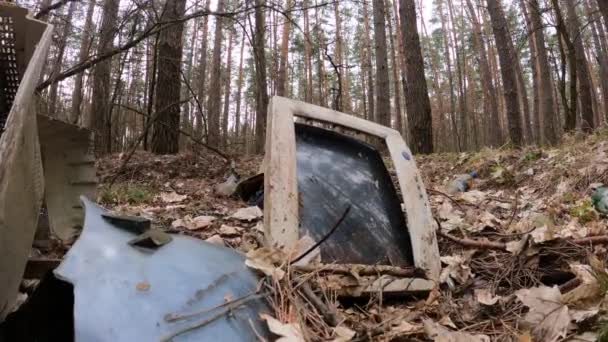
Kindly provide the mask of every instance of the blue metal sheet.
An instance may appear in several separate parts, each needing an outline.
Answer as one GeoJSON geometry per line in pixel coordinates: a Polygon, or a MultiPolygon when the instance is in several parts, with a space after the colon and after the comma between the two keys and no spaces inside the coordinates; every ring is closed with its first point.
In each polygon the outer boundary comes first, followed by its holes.
{"type": "MultiPolygon", "coordinates": [[[[153,251],[146,251],[127,244],[135,235],[115,227],[102,219],[103,209],[83,198],[86,211],[84,230],[78,240],[66,255],[64,262],[54,271],[57,277],[73,284],[74,296],[75,341],[89,342],[102,341],[158,341],[185,327],[213,316],[218,311],[213,311],[170,323],[165,319],[166,315],[179,315],[203,311],[229,301],[251,294],[258,284],[258,277],[244,265],[244,257],[236,251],[184,236],[174,236],[173,241],[153,251]]],[[[259,313],[270,311],[262,299],[255,299],[204,326],[179,335],[172,341],[252,341],[257,339],[255,329],[258,334],[268,335],[265,323],[260,320],[259,313]]]]}

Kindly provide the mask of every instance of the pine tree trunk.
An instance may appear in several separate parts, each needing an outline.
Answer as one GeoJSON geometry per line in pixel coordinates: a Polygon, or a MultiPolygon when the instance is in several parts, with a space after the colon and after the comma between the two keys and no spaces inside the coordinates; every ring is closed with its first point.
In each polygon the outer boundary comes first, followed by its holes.
{"type": "Polygon", "coordinates": [[[224,92],[224,104],[222,122],[222,145],[226,150],[228,141],[229,129],[229,124],[228,126],[229,118],[230,97],[231,87],[231,79],[232,57],[233,36],[233,32],[234,31],[230,30],[228,41],[228,45],[226,61],[226,69],[224,83],[225,87],[224,92]]]}
{"type": "Polygon", "coordinates": [[[374,31],[374,35],[376,58],[376,85],[377,97],[375,113],[378,123],[385,126],[390,127],[390,94],[387,49],[387,45],[385,21],[386,20],[384,0],[373,0],[374,31]]]}
{"type": "Polygon", "coordinates": [[[539,114],[539,124],[542,128],[539,141],[544,144],[551,145],[558,143],[559,139],[555,125],[558,116],[555,101],[553,85],[549,63],[547,49],[545,45],[545,41],[540,9],[538,0],[528,0],[529,11],[535,46],[535,56],[533,56],[536,62],[538,80],[539,114]]]}
{"type": "Polygon", "coordinates": [[[318,98],[318,103],[320,106],[327,107],[327,94],[325,90],[324,84],[326,76],[323,62],[324,60],[324,50],[326,47],[323,33],[321,29],[321,22],[319,16],[319,9],[317,0],[315,0],[315,31],[317,39],[317,43],[318,53],[316,54],[317,58],[317,62],[318,98]]]}
{"type": "MultiPolygon", "coordinates": [[[[220,127],[221,95],[221,87],[219,86],[221,81],[221,58],[223,34],[223,18],[219,16],[215,16],[215,29],[214,44],[211,63],[210,87],[208,93],[207,119],[208,123],[208,137],[207,142],[210,146],[219,147],[220,127]]],[[[218,0],[217,11],[222,12],[224,8],[224,0],[218,0]]]]}
{"type": "MultiPolygon", "coordinates": [[[[197,95],[198,107],[196,111],[196,121],[195,125],[196,127],[197,137],[202,138],[204,129],[202,128],[205,124],[203,118],[206,113],[201,112],[207,108],[204,108],[206,102],[205,101],[207,73],[208,27],[209,16],[204,16],[202,25],[200,55],[198,72],[197,95]]],[[[210,4],[210,0],[205,0],[204,9],[209,12],[210,4]]]]}
{"type": "Polygon", "coordinates": [[[335,45],[333,60],[337,68],[337,73],[338,73],[336,81],[337,83],[335,87],[336,91],[336,94],[334,98],[334,106],[335,110],[339,111],[343,111],[344,97],[344,79],[345,75],[344,70],[345,70],[343,62],[343,44],[341,30],[342,25],[341,20],[342,15],[341,15],[339,6],[340,2],[336,1],[334,4],[335,32],[335,40],[334,47],[335,45]]]}
{"type": "MultiPolygon", "coordinates": [[[[181,83],[181,76],[183,23],[179,23],[161,31],[159,39],[158,54],[159,61],[157,65],[158,82],[155,101],[155,112],[156,120],[153,124],[153,131],[151,145],[151,152],[158,154],[176,154],[179,150],[180,109],[181,83]]],[[[186,0],[167,0],[167,4],[161,16],[161,21],[170,22],[182,17],[185,12],[186,0]]]]}
{"type": "Polygon", "coordinates": [[[590,132],[595,128],[593,107],[592,103],[592,88],[587,61],[583,44],[583,39],[581,31],[581,25],[577,14],[576,13],[576,6],[573,0],[566,0],[568,15],[568,19],[570,34],[573,40],[576,58],[577,69],[579,77],[579,103],[581,110],[581,129],[585,132],[590,132]]]}
{"type": "Polygon", "coordinates": [[[599,9],[603,16],[605,25],[608,26],[608,0],[597,0],[598,6],[599,4],[599,9]]]}
{"type": "Polygon", "coordinates": [[[304,52],[305,74],[305,94],[304,98],[307,103],[313,103],[312,63],[312,54],[310,30],[310,20],[308,10],[309,4],[309,0],[303,0],[304,14],[303,12],[304,28],[304,52]]]}
{"type": "Polygon", "coordinates": [[[237,91],[235,100],[236,104],[235,117],[235,138],[238,140],[240,136],[241,114],[240,116],[241,106],[241,101],[243,82],[243,69],[244,49],[246,37],[245,32],[243,32],[241,39],[240,58],[238,75],[237,86],[237,91]]]}
{"type": "MultiPolygon", "coordinates": [[[[95,5],[94,1],[91,0],[87,8],[86,17],[81,38],[81,39],[78,57],[78,62],[83,62],[87,57],[91,48],[92,42],[91,36],[92,26],[92,21],[95,5]]],[[[78,121],[81,116],[81,108],[83,97],[83,73],[79,73],[74,76],[74,88],[72,94],[72,103],[69,121],[74,124],[78,121]]]]}
{"type": "MultiPolygon", "coordinates": [[[[63,63],[65,51],[67,43],[67,39],[71,32],[73,15],[76,8],[77,2],[71,2],[67,13],[65,22],[63,24],[63,29],[61,34],[57,43],[57,56],[53,64],[50,77],[60,74],[63,63]]],[[[50,86],[48,111],[49,115],[53,117],[59,118],[57,111],[57,91],[60,82],[55,82],[50,86]]]]}
{"type": "MultiPolygon", "coordinates": [[[[568,62],[570,81],[569,79],[570,91],[570,105],[566,99],[565,83],[565,76],[562,82],[561,91],[566,114],[565,117],[564,130],[567,132],[573,131],[576,127],[578,88],[577,87],[577,64],[575,48],[561,11],[558,0],[551,0],[552,6],[554,10],[556,23],[556,28],[558,33],[562,39],[558,39],[562,60],[564,60],[566,53],[568,62]],[[564,43],[566,46],[567,52],[564,51],[564,43]]],[[[561,73],[565,75],[565,70],[561,73]]]]}
{"type": "Polygon", "coordinates": [[[592,8],[589,0],[585,0],[584,3],[586,12],[590,22],[592,31],[592,35],[595,47],[599,70],[599,81],[601,89],[603,104],[603,110],[599,110],[598,114],[604,112],[604,117],[600,117],[600,123],[602,121],[606,122],[608,111],[608,52],[605,45],[605,34],[602,25],[600,16],[598,16],[594,8],[592,8]]]}
{"type": "Polygon", "coordinates": [[[481,24],[477,16],[471,0],[467,0],[467,5],[473,26],[473,37],[474,35],[473,46],[477,53],[480,71],[480,75],[482,90],[484,97],[484,113],[488,116],[488,121],[495,124],[486,124],[487,136],[487,144],[492,147],[498,147],[502,140],[501,133],[502,133],[499,121],[497,98],[497,94],[494,85],[489,65],[485,43],[483,39],[481,24]]]}
{"type": "Polygon", "coordinates": [[[396,39],[393,33],[393,27],[392,22],[390,1],[386,0],[385,5],[387,15],[386,19],[388,26],[388,30],[390,39],[389,40],[391,44],[390,47],[390,53],[392,74],[393,86],[394,91],[393,94],[393,100],[395,108],[394,123],[394,127],[398,132],[403,133],[402,115],[401,108],[401,97],[400,99],[401,90],[399,84],[399,71],[398,73],[399,66],[397,61],[396,52],[397,48],[396,43],[396,39]]]}
{"type": "Polygon", "coordinates": [[[269,100],[267,90],[266,61],[264,44],[265,42],[265,30],[264,9],[261,7],[265,4],[265,0],[256,0],[255,17],[255,31],[253,51],[254,55],[256,76],[255,78],[256,86],[256,98],[255,151],[257,153],[263,153],[266,133],[267,109],[269,100]]]}
{"type": "Polygon", "coordinates": [[[457,32],[456,23],[454,19],[454,12],[453,5],[451,0],[447,0],[449,18],[452,25],[451,33],[453,52],[456,64],[458,88],[458,109],[460,120],[460,134],[462,138],[462,146],[464,149],[468,149],[470,142],[470,135],[468,131],[468,114],[466,106],[466,93],[464,87],[463,63],[459,46],[457,32]]]}
{"type": "MultiPolygon", "coordinates": [[[[438,5],[439,14],[443,34],[444,52],[446,60],[446,71],[449,85],[450,103],[450,111],[449,115],[451,120],[452,127],[456,140],[457,150],[461,151],[463,146],[462,145],[456,119],[456,100],[454,90],[454,84],[452,71],[451,54],[449,44],[449,34],[446,23],[447,21],[442,5],[444,0],[439,0],[438,5]]],[[[409,115],[409,109],[408,111],[408,117],[409,115]]]]}
{"type": "Polygon", "coordinates": [[[532,80],[533,84],[532,88],[533,98],[533,107],[531,111],[531,124],[529,132],[530,132],[530,138],[529,142],[538,144],[541,142],[540,135],[540,116],[539,81],[537,58],[538,53],[536,50],[536,32],[533,27],[531,19],[527,9],[525,0],[519,0],[519,6],[523,15],[526,27],[528,41],[528,45],[530,52],[530,68],[532,72],[532,80]]]}
{"type": "MultiPolygon", "coordinates": [[[[95,151],[97,155],[105,155],[111,151],[111,143],[110,136],[111,132],[107,129],[108,125],[111,104],[108,101],[110,97],[111,68],[112,60],[108,59],[95,65],[93,72],[93,83],[91,124],[87,126],[93,128],[95,135],[95,151]]],[[[103,7],[103,14],[99,37],[97,53],[101,54],[113,48],[113,41],[116,29],[119,5],[120,0],[105,0],[103,7]]]]}
{"type": "Polygon", "coordinates": [[[508,32],[507,20],[506,21],[500,0],[487,0],[487,3],[499,57],[501,73],[503,82],[504,97],[510,138],[514,146],[521,146],[523,142],[521,123],[521,118],[518,100],[517,81],[514,66],[516,62],[512,54],[512,50],[508,47],[513,45],[508,32]]]}
{"type": "Polygon", "coordinates": [[[424,72],[424,63],[417,29],[415,0],[400,0],[401,31],[404,42],[404,46],[406,61],[406,73],[407,83],[405,91],[406,107],[408,114],[409,127],[411,131],[410,136],[410,145],[413,153],[433,153],[432,119],[430,102],[427,89],[426,80],[424,72]]]}
{"type": "MultiPolygon", "coordinates": [[[[283,29],[281,43],[280,58],[278,74],[277,81],[277,90],[276,94],[279,96],[287,96],[286,92],[286,88],[288,68],[289,38],[290,34],[291,22],[291,16],[287,14],[287,16],[284,20],[283,25],[283,29]]],[[[285,12],[290,13],[292,6],[292,0],[285,0],[285,12]]]]}
{"type": "Polygon", "coordinates": [[[372,55],[372,51],[370,35],[370,30],[368,9],[368,5],[367,1],[362,3],[363,11],[364,39],[366,56],[365,54],[365,69],[367,76],[367,90],[368,116],[369,120],[376,121],[375,110],[375,94],[373,72],[372,55]]]}

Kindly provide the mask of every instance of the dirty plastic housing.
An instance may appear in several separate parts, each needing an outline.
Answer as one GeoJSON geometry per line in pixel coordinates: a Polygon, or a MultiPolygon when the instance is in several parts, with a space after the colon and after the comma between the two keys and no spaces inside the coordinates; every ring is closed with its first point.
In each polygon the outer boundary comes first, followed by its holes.
{"type": "MultiPolygon", "coordinates": [[[[171,242],[153,251],[147,251],[129,246],[127,242],[134,238],[135,234],[116,228],[101,217],[106,211],[83,197],[86,213],[83,233],[66,255],[64,261],[54,272],[58,278],[74,285],[74,317],[75,341],[81,342],[110,341],[157,341],[182,328],[213,316],[214,311],[171,323],[165,320],[165,315],[186,314],[199,312],[247,295],[254,292],[260,278],[245,266],[243,256],[236,251],[185,236],[175,236],[171,242]]],[[[264,301],[257,298],[204,326],[179,335],[172,341],[252,341],[257,339],[256,334],[268,335],[265,323],[260,320],[259,314],[270,311],[264,301]]]]}

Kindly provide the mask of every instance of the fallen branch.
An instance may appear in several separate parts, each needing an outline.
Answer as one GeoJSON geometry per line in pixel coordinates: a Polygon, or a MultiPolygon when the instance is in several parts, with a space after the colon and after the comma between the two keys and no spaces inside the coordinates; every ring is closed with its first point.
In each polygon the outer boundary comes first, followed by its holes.
{"type": "Polygon", "coordinates": [[[259,294],[255,296],[249,296],[235,300],[226,304],[222,310],[218,310],[216,314],[204,319],[185,326],[175,331],[168,334],[160,339],[160,342],[168,342],[173,340],[177,336],[190,331],[196,329],[200,328],[214,321],[228,313],[244,305],[251,300],[259,298],[259,294]]]}
{"type": "Polygon", "coordinates": [[[458,207],[461,211],[466,213],[466,212],[463,206],[455,199],[449,195],[443,192],[433,189],[428,189],[427,191],[435,194],[440,195],[448,199],[458,207]]]}
{"type": "Polygon", "coordinates": [[[468,247],[482,249],[490,249],[497,250],[506,251],[506,244],[501,242],[497,242],[486,240],[478,240],[463,238],[459,238],[444,232],[438,231],[438,235],[451,241],[459,244],[463,246],[468,247]]]}
{"type": "Polygon", "coordinates": [[[439,236],[466,247],[469,247],[479,249],[488,249],[506,251],[506,244],[501,242],[497,242],[486,240],[477,240],[465,238],[459,238],[447,233],[443,232],[442,229],[441,223],[436,217],[435,220],[438,226],[437,235],[439,236]]]}
{"type": "Polygon", "coordinates": [[[408,268],[385,265],[375,265],[353,264],[322,264],[318,265],[292,265],[291,267],[296,271],[306,273],[317,273],[321,274],[325,273],[344,274],[348,275],[351,274],[357,274],[361,276],[390,275],[391,276],[407,278],[408,277],[418,277],[423,276],[420,270],[412,267],[406,267],[408,268]]]}
{"type": "Polygon", "coordinates": [[[351,208],[350,204],[345,210],[339,219],[336,223],[325,236],[303,253],[288,263],[291,265],[296,263],[301,260],[307,255],[317,248],[319,246],[332,235],[344,220],[349,212],[351,208]]]}
{"type": "Polygon", "coordinates": [[[308,282],[301,285],[302,293],[310,302],[321,314],[326,323],[332,327],[336,327],[339,322],[337,314],[334,310],[323,302],[314,292],[308,282]]]}
{"type": "Polygon", "coordinates": [[[593,236],[582,238],[571,240],[574,244],[584,245],[585,244],[608,244],[608,235],[599,235],[597,236],[593,236]]]}

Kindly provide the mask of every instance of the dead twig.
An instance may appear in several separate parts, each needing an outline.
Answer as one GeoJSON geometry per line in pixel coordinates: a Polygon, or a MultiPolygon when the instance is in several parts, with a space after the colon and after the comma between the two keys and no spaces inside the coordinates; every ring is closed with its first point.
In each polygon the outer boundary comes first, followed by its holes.
{"type": "Polygon", "coordinates": [[[497,250],[506,251],[506,244],[501,242],[497,242],[486,240],[477,240],[465,238],[459,238],[447,233],[443,232],[441,224],[438,218],[434,218],[438,226],[437,235],[439,236],[466,247],[481,249],[490,249],[497,250]]]}
{"type": "Polygon", "coordinates": [[[490,249],[497,250],[506,251],[506,244],[501,242],[497,242],[486,240],[478,240],[463,238],[459,238],[444,232],[438,230],[438,235],[451,241],[459,244],[463,246],[468,247],[482,249],[490,249]]]}
{"type": "Polygon", "coordinates": [[[608,244],[608,235],[599,235],[597,236],[593,236],[582,238],[571,240],[572,243],[580,245],[591,244],[608,244]]]}
{"type": "Polygon", "coordinates": [[[325,273],[344,274],[348,275],[354,273],[363,276],[389,275],[397,277],[416,277],[421,276],[421,270],[411,267],[406,268],[386,265],[374,265],[352,264],[323,264],[319,265],[293,265],[291,266],[295,271],[307,273],[316,273],[321,274],[325,273]]]}
{"type": "Polygon", "coordinates": [[[336,223],[325,236],[312,246],[306,251],[291,261],[290,261],[289,265],[295,264],[296,263],[302,259],[314,250],[331,236],[341,224],[344,220],[349,212],[351,208],[350,204],[336,223]]]}
{"type": "Polygon", "coordinates": [[[332,327],[336,327],[339,322],[337,314],[335,310],[324,303],[314,292],[308,282],[301,285],[302,293],[310,302],[321,314],[326,322],[332,327]]]}
{"type": "Polygon", "coordinates": [[[233,310],[234,310],[244,305],[248,302],[258,298],[262,295],[248,295],[244,297],[238,299],[224,304],[222,310],[220,310],[215,314],[209,317],[204,319],[185,326],[175,331],[168,334],[160,339],[160,342],[168,342],[177,336],[187,332],[195,329],[200,328],[212,322],[233,310]]]}
{"type": "Polygon", "coordinates": [[[463,206],[455,199],[449,195],[443,192],[433,189],[428,189],[428,192],[443,196],[444,197],[448,199],[458,207],[462,212],[466,212],[463,206]]]}

